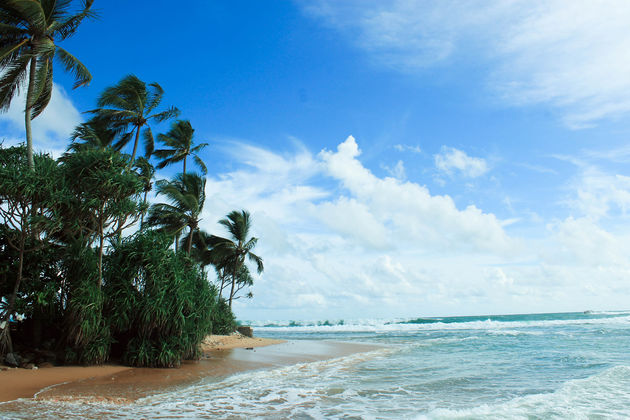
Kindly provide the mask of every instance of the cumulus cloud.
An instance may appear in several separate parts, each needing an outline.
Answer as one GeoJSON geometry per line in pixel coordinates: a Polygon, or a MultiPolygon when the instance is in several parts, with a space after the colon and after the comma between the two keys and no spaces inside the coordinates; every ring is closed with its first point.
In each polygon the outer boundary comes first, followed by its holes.
{"type": "Polygon", "coordinates": [[[434,155],[435,164],[437,169],[447,174],[452,175],[456,172],[461,173],[464,177],[475,178],[485,174],[488,170],[488,166],[485,160],[482,158],[473,157],[469,156],[464,152],[455,148],[443,146],[439,154],[434,155]]]}
{"type": "MultiPolygon", "coordinates": [[[[618,203],[605,198],[609,210],[602,213],[599,206],[583,204],[584,214],[576,211],[576,216],[537,222],[548,228],[538,236],[519,238],[509,233],[511,220],[502,220],[476,206],[458,208],[450,196],[433,194],[425,186],[387,176],[379,176],[363,163],[359,143],[350,136],[333,149],[312,153],[299,145],[294,151],[280,153],[247,144],[231,142],[225,150],[234,161],[234,170],[208,178],[206,207],[201,227],[212,233],[226,234],[216,222],[232,209],[247,208],[253,215],[253,235],[261,238],[255,251],[265,259],[265,273],[255,281],[254,300],[234,303],[240,319],[314,319],[496,313],[623,308],[630,289],[627,279],[630,268],[630,259],[622,251],[630,247],[630,230],[603,227],[602,221],[621,216],[618,203]]],[[[578,178],[571,185],[572,197],[578,200],[580,187],[603,199],[608,193],[598,192],[605,182],[580,183],[578,178]]],[[[622,181],[615,187],[620,191],[626,187],[622,181]]]]}
{"type": "Polygon", "coordinates": [[[478,266],[507,258],[517,245],[504,230],[502,220],[474,206],[459,209],[448,195],[434,195],[424,186],[390,177],[378,177],[360,161],[361,152],[355,138],[349,137],[333,150],[324,150],[315,155],[300,147],[296,152],[279,154],[254,146],[232,142],[225,150],[236,160],[237,166],[233,171],[209,178],[207,185],[207,204],[201,225],[209,232],[225,234],[215,222],[232,209],[245,208],[251,211],[254,221],[253,234],[261,238],[256,252],[265,258],[265,273],[256,281],[254,301],[236,304],[241,317],[279,317],[294,318],[305,313],[323,317],[334,313],[341,317],[355,316],[366,305],[374,308],[370,314],[385,316],[385,308],[410,314],[419,303],[436,306],[456,304],[453,290],[469,290],[468,282],[484,277],[484,269],[478,266]],[[447,256],[455,259],[447,264],[437,262],[447,256]]]}
{"type": "Polygon", "coordinates": [[[604,118],[615,118],[630,112],[630,52],[627,47],[630,41],[627,25],[630,20],[630,3],[624,0],[587,1],[541,0],[517,0],[513,1],[491,0],[425,2],[420,0],[400,0],[389,2],[355,0],[340,2],[328,0],[321,0],[304,4],[306,12],[339,31],[361,48],[378,64],[406,73],[416,73],[426,68],[455,63],[464,63],[472,57],[489,70],[485,77],[491,89],[510,104],[547,104],[560,111],[565,124],[573,128],[589,126],[604,118]]]}
{"type": "MultiPolygon", "coordinates": [[[[51,152],[54,156],[58,156],[64,151],[73,130],[82,120],[80,112],[76,108],[65,91],[61,86],[54,84],[50,102],[45,110],[36,118],[32,122],[34,148],[38,151],[51,152]]],[[[9,109],[6,113],[0,113],[0,125],[7,136],[7,144],[16,144],[25,141],[24,122],[25,89],[23,89],[18,96],[14,98],[9,109]]]]}

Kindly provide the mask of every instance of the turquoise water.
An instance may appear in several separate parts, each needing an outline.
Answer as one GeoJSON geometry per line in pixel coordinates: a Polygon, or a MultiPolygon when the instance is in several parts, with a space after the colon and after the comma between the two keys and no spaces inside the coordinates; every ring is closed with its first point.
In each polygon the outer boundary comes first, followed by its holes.
{"type": "Polygon", "coordinates": [[[174,391],[142,399],[124,410],[117,406],[27,403],[18,411],[3,413],[16,418],[55,417],[79,415],[87,417],[132,418],[315,418],[482,418],[630,418],[630,312],[576,313],[379,320],[337,320],[305,322],[254,322],[256,335],[293,340],[321,339],[378,344],[380,349],[331,360],[244,373],[221,379],[211,379],[174,391]]]}

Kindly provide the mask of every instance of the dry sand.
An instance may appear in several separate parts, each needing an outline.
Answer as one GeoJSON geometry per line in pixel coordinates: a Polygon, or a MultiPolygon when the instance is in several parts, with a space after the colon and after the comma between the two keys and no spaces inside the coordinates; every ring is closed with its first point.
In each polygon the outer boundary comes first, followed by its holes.
{"type": "MultiPolygon", "coordinates": [[[[72,389],[78,388],[77,394],[83,394],[86,389],[94,388],[90,395],[102,395],[102,399],[122,402],[143,395],[145,390],[195,379],[208,374],[222,375],[230,372],[229,366],[223,367],[213,362],[211,372],[206,369],[198,370],[199,362],[185,362],[181,369],[161,369],[131,368],[127,366],[111,365],[82,367],[78,366],[67,366],[43,368],[32,370],[13,368],[0,372],[0,402],[10,401],[19,398],[30,398],[45,388],[59,384],[63,384],[40,393],[41,396],[54,395],[60,390],[68,390],[67,395],[73,395],[72,389]],[[114,393],[106,392],[108,388],[116,389],[114,393]]],[[[219,360],[221,352],[237,348],[252,348],[281,343],[284,341],[261,338],[250,338],[239,335],[224,336],[213,335],[206,337],[202,344],[205,360],[219,360]]]]}

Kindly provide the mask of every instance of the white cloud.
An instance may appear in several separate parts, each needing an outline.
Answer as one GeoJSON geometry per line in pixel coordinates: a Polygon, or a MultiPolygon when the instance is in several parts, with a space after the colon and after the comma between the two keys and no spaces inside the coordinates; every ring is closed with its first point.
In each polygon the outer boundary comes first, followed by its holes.
{"type": "MultiPolygon", "coordinates": [[[[34,150],[38,151],[51,152],[56,158],[65,150],[71,134],[74,129],[82,120],[80,113],[75,107],[69,97],[61,86],[54,84],[51,99],[45,110],[36,118],[32,122],[34,150]]],[[[19,96],[15,97],[6,113],[0,113],[0,125],[8,136],[7,144],[15,144],[25,141],[24,122],[24,112],[25,90],[22,90],[19,96]]]]}
{"type": "Polygon", "coordinates": [[[421,303],[432,305],[433,310],[455,304],[454,291],[469,290],[468,282],[485,275],[481,264],[491,264],[508,256],[519,246],[504,232],[501,220],[473,206],[458,210],[451,197],[432,195],[425,186],[388,177],[379,178],[359,161],[360,151],[354,138],[349,137],[333,151],[325,150],[314,156],[302,148],[291,154],[279,154],[244,144],[232,143],[227,151],[237,160],[239,169],[208,179],[206,209],[203,215],[203,228],[210,232],[224,234],[215,222],[232,209],[245,208],[253,212],[253,235],[261,238],[256,252],[265,259],[265,274],[255,282],[253,301],[238,301],[236,308],[241,317],[314,318],[335,315],[341,317],[356,316],[361,307],[370,305],[372,315],[385,315],[386,309],[409,314],[421,303]],[[454,259],[446,265],[436,262],[446,256],[454,259]]]}
{"type": "Polygon", "coordinates": [[[322,0],[304,5],[306,11],[344,34],[368,53],[375,62],[401,72],[416,73],[427,67],[465,62],[474,58],[476,68],[482,66],[489,69],[486,79],[493,91],[512,104],[547,104],[559,110],[566,124],[574,128],[588,126],[603,118],[615,118],[630,112],[630,34],[627,30],[630,19],[630,3],[624,0],[587,1],[539,0],[478,0],[474,1],[452,0],[429,2],[418,0],[400,0],[389,2],[355,0],[342,2],[322,0]]]}
{"type": "Polygon", "coordinates": [[[415,146],[409,145],[400,144],[396,144],[392,147],[397,151],[402,152],[410,151],[408,152],[417,153],[422,153],[422,151],[420,147],[416,145],[415,146]]]}
{"type": "MultiPolygon", "coordinates": [[[[548,231],[536,237],[515,238],[506,231],[516,219],[530,216],[516,213],[513,219],[503,220],[474,206],[458,209],[450,197],[431,194],[427,188],[413,182],[378,176],[362,163],[360,147],[352,136],[333,149],[314,154],[300,147],[292,153],[279,153],[240,143],[231,143],[226,150],[234,159],[237,169],[208,179],[206,208],[201,226],[209,232],[224,234],[215,222],[233,209],[245,208],[253,213],[253,235],[261,238],[255,251],[265,259],[265,273],[255,281],[253,300],[239,300],[234,308],[241,319],[315,319],[525,312],[623,308],[629,291],[630,259],[624,252],[630,245],[630,229],[604,228],[601,222],[621,215],[622,194],[614,202],[607,198],[608,210],[602,213],[599,206],[582,204],[587,214],[539,223],[547,223],[548,231]]],[[[590,191],[598,191],[606,181],[580,183],[579,176],[571,186],[573,196],[577,201],[579,189],[592,184],[590,191]]],[[[623,182],[615,186],[620,192],[626,187],[623,182]]]]}
{"type": "Polygon", "coordinates": [[[382,165],[382,168],[393,177],[400,180],[405,180],[406,178],[406,172],[405,168],[404,163],[402,160],[398,160],[396,164],[392,167],[390,167],[386,165],[382,165]]]}
{"type": "Polygon", "coordinates": [[[439,154],[434,155],[435,164],[437,169],[447,174],[451,175],[456,171],[460,172],[464,177],[475,178],[485,174],[489,170],[486,161],[482,158],[473,157],[469,156],[464,152],[455,148],[443,146],[439,154]]]}

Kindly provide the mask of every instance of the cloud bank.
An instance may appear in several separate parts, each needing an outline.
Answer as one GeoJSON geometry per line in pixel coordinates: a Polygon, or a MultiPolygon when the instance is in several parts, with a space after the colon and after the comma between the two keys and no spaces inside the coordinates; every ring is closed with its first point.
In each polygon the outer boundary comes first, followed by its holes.
{"type": "MultiPolygon", "coordinates": [[[[233,208],[247,208],[253,213],[254,235],[260,237],[257,253],[265,258],[265,274],[255,282],[253,301],[238,302],[236,309],[240,319],[303,319],[377,317],[574,310],[624,305],[621,292],[630,290],[624,279],[630,271],[630,259],[620,251],[630,246],[630,233],[607,230],[590,213],[541,222],[545,232],[542,236],[523,238],[506,231],[511,225],[473,205],[459,209],[450,196],[432,194],[426,186],[388,176],[379,177],[362,163],[360,145],[351,135],[333,150],[323,150],[314,155],[302,147],[292,153],[280,154],[242,143],[230,143],[230,154],[239,164],[238,169],[209,179],[203,229],[223,233],[215,222],[233,208]]],[[[581,199],[577,183],[570,195],[575,201],[581,199]]]]}

